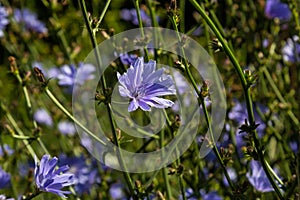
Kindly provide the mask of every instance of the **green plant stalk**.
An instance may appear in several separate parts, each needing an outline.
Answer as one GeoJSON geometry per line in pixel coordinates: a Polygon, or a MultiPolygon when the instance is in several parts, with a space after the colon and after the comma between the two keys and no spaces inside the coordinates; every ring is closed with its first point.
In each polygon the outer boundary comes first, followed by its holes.
{"type": "MultiPolygon", "coordinates": [[[[167,172],[167,168],[165,166],[162,170],[164,182],[166,190],[167,198],[168,200],[172,199],[172,194],[171,190],[168,176],[167,172]]],[[[164,144],[163,145],[164,139],[164,130],[161,130],[160,134],[160,138],[159,143],[160,141],[160,147],[163,148],[164,144]]],[[[162,157],[166,156],[164,155],[164,151],[162,149],[162,157]]]]}
{"type": "MultiPolygon", "coordinates": [[[[138,19],[138,21],[142,39],[143,40],[145,39],[145,35],[144,31],[143,24],[140,12],[139,1],[140,0],[134,0],[134,4],[136,11],[138,19]]],[[[147,63],[149,59],[147,47],[144,47],[145,59],[145,60],[147,63]]]]}
{"type": "MultiPolygon", "coordinates": [[[[248,117],[250,125],[254,126],[255,124],[255,120],[252,106],[252,102],[250,92],[250,88],[246,80],[242,70],[238,62],[227,43],[220,33],[218,29],[213,22],[198,3],[194,0],[189,0],[191,3],[200,14],[215,34],[218,39],[222,45],[223,48],[225,52],[229,58],[235,69],[241,81],[242,85],[245,95],[245,99],[248,113],[248,117]]],[[[280,199],[284,200],[283,195],[282,195],[278,186],[273,178],[264,158],[263,152],[256,131],[253,131],[253,136],[255,146],[258,153],[259,160],[260,160],[264,170],[275,191],[280,199]]]]}
{"type": "Polygon", "coordinates": [[[300,30],[299,15],[299,0],[297,4],[296,0],[290,0],[292,1],[287,1],[291,4],[290,7],[292,7],[292,13],[296,26],[296,30],[298,31],[298,35],[300,38],[300,30]]]}
{"type": "Polygon", "coordinates": [[[104,17],[111,2],[111,0],[107,0],[107,1],[104,8],[103,9],[103,10],[95,27],[96,32],[98,30],[101,23],[104,17]]]}
{"type": "MultiPolygon", "coordinates": [[[[14,73],[14,74],[18,80],[21,86],[22,84],[22,89],[24,94],[26,103],[29,116],[31,118],[33,125],[34,129],[36,129],[38,128],[37,123],[34,119],[33,116],[33,112],[31,102],[28,91],[26,85],[23,81],[18,72],[14,73]]],[[[37,140],[39,144],[45,153],[50,155],[48,150],[47,149],[44,144],[38,136],[37,139],[37,140]]]]}
{"type": "MultiPolygon", "coordinates": [[[[287,104],[286,100],[284,98],[281,94],[279,90],[273,80],[269,72],[266,68],[267,67],[262,67],[262,71],[266,77],[271,86],[271,87],[273,90],[275,94],[281,103],[286,104],[287,104]]],[[[299,130],[299,121],[292,111],[289,109],[287,112],[287,113],[294,123],[298,128],[299,130]]]]}
{"type": "MultiPolygon", "coordinates": [[[[185,54],[184,50],[181,46],[181,52],[184,58],[185,70],[189,79],[191,82],[198,96],[198,100],[200,105],[201,103],[203,110],[204,114],[209,131],[211,139],[211,143],[213,147],[213,150],[217,157],[219,162],[221,165],[224,172],[226,178],[230,186],[233,191],[235,190],[234,184],[232,182],[230,178],[225,165],[219,153],[215,143],[212,131],[210,119],[204,100],[201,95],[201,94],[193,77],[189,69],[189,67],[185,54]]],[[[177,32],[178,40],[181,41],[180,35],[179,34],[177,25],[174,17],[171,17],[171,20],[176,32],[177,32]]]]}
{"type": "MultiPolygon", "coordinates": [[[[107,106],[106,106],[109,117],[110,124],[114,139],[118,148],[117,147],[117,152],[119,163],[121,167],[123,170],[122,172],[126,182],[131,194],[132,194],[133,199],[137,199],[136,195],[134,191],[134,186],[133,184],[130,176],[126,169],[122,154],[120,151],[120,147],[119,140],[118,140],[115,126],[111,111],[111,107],[110,103],[107,103],[107,106]]],[[[91,41],[94,51],[96,59],[96,60],[100,74],[102,74],[101,65],[102,64],[101,60],[100,53],[97,47],[97,42],[95,32],[92,28],[88,18],[88,15],[86,7],[85,2],[84,0],[78,0],[86,26],[87,29],[90,36],[91,41]]],[[[104,94],[106,93],[106,89],[107,87],[104,75],[103,75],[100,80],[102,84],[104,94]]],[[[106,10],[102,11],[106,13],[106,10]]],[[[100,14],[103,15],[105,14],[100,14]]]]}
{"type": "Polygon", "coordinates": [[[55,96],[48,88],[49,87],[45,87],[45,91],[47,95],[58,108],[68,117],[88,134],[96,140],[101,143],[101,144],[106,145],[106,143],[100,139],[93,133],[89,130],[83,125],[67,110],[59,101],[55,96]]]}
{"type": "MultiPolygon", "coordinates": [[[[14,119],[10,113],[7,109],[6,106],[3,105],[3,103],[1,103],[1,108],[5,111],[5,115],[8,120],[11,124],[18,134],[19,135],[24,137],[25,135],[21,129],[19,127],[17,123],[14,119]]],[[[28,150],[31,155],[34,160],[35,158],[36,153],[35,152],[27,140],[22,140],[24,144],[28,150]]]]}

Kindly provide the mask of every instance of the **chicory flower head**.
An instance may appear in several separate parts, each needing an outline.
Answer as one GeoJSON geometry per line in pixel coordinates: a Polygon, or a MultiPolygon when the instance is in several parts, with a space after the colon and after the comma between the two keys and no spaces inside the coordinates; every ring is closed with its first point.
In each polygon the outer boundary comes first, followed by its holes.
{"type": "Polygon", "coordinates": [[[44,155],[41,160],[40,164],[38,164],[36,160],[34,173],[35,179],[35,181],[37,186],[39,190],[46,192],[49,192],[60,196],[66,198],[65,194],[69,194],[72,192],[62,190],[64,187],[72,185],[75,183],[74,175],[69,173],[65,173],[70,168],[66,165],[62,166],[55,170],[58,161],[59,160],[55,157],[51,159],[49,155],[44,155]]]}
{"type": "Polygon", "coordinates": [[[286,43],[282,49],[282,52],[284,61],[294,63],[300,62],[300,41],[298,36],[293,36],[293,37],[288,39],[286,43]]]}
{"type": "Polygon", "coordinates": [[[174,103],[170,100],[165,99],[160,97],[166,95],[176,95],[176,90],[171,76],[165,74],[163,69],[156,70],[156,62],[151,59],[148,63],[144,63],[143,57],[139,57],[130,67],[127,72],[122,75],[118,73],[117,74],[118,79],[120,84],[119,87],[119,92],[122,97],[129,97],[131,101],[128,108],[128,111],[131,112],[139,108],[145,111],[150,111],[151,107],[162,108],[172,107],[174,103]]]}
{"type": "Polygon", "coordinates": [[[250,168],[246,175],[249,181],[255,189],[261,192],[267,192],[274,191],[274,190],[263,168],[259,162],[260,161],[256,161],[252,160],[250,163],[250,168]]]}
{"type": "Polygon", "coordinates": [[[78,68],[76,68],[74,64],[68,65],[63,65],[60,69],[60,71],[58,75],[57,76],[59,82],[57,83],[61,86],[69,86],[73,87],[75,83],[76,84],[82,85],[87,80],[93,79],[94,77],[93,72],[97,71],[96,70],[96,69],[93,65],[89,64],[85,64],[81,62],[78,64],[78,68]],[[78,73],[78,77],[77,75],[78,73]]]}
{"type": "Polygon", "coordinates": [[[3,37],[4,36],[4,32],[3,31],[9,22],[8,18],[7,20],[8,14],[6,10],[5,7],[4,7],[0,5],[0,37],[3,37]]]}
{"type": "Polygon", "coordinates": [[[28,9],[24,8],[26,9],[19,10],[21,9],[15,9],[14,12],[14,18],[17,23],[23,24],[25,29],[28,31],[33,31],[39,33],[43,33],[44,35],[48,31],[44,23],[39,20],[38,21],[37,15],[28,9]]]}
{"type": "Polygon", "coordinates": [[[291,17],[291,12],[288,5],[284,3],[280,2],[280,0],[268,0],[266,1],[265,10],[265,14],[269,19],[278,18],[281,20],[289,20],[291,17]]]}
{"type": "Polygon", "coordinates": [[[9,174],[3,170],[2,169],[0,166],[0,189],[2,189],[8,187],[10,184],[11,178],[10,174],[9,174]]]}
{"type": "Polygon", "coordinates": [[[41,124],[44,124],[48,126],[52,126],[53,125],[53,121],[52,118],[45,109],[41,108],[42,109],[38,109],[34,114],[34,120],[41,124]]]}

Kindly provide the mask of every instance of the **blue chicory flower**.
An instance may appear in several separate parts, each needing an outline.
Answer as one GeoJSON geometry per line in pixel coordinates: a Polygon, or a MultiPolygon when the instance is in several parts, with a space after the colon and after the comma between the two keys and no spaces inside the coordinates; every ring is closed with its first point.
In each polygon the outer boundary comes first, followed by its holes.
{"type": "Polygon", "coordinates": [[[284,61],[294,63],[299,63],[300,61],[300,44],[299,37],[297,36],[293,36],[293,38],[289,38],[286,43],[282,49],[282,52],[284,61]]]}
{"type": "Polygon", "coordinates": [[[123,200],[127,199],[124,191],[124,186],[120,183],[115,183],[111,185],[109,191],[110,197],[114,200],[123,200]]]}
{"type": "Polygon", "coordinates": [[[97,164],[95,160],[90,161],[89,163],[87,160],[83,155],[74,157],[68,157],[64,154],[59,155],[59,161],[60,159],[59,165],[67,165],[71,166],[68,171],[69,172],[73,174],[74,174],[74,178],[76,183],[74,184],[74,188],[77,194],[81,195],[85,193],[90,193],[91,188],[97,184],[100,183],[100,179],[98,171],[97,164]]]}
{"type": "Polygon", "coordinates": [[[21,10],[19,9],[15,9],[14,12],[14,18],[16,22],[24,25],[25,30],[30,31],[34,31],[34,32],[46,34],[48,30],[47,29],[44,23],[39,20],[38,21],[37,15],[28,9],[26,8],[25,8],[21,10]]]}
{"type": "Polygon", "coordinates": [[[5,7],[1,6],[0,7],[0,37],[3,37],[4,35],[4,34],[3,30],[5,29],[9,22],[8,18],[7,20],[8,14],[5,7]]]}
{"type": "Polygon", "coordinates": [[[14,198],[8,198],[4,195],[1,194],[0,196],[0,200],[14,200],[14,198]]]}
{"type": "MultiPolygon", "coordinates": [[[[138,19],[136,9],[132,8],[134,9],[122,9],[120,14],[122,19],[126,21],[131,21],[134,25],[138,25],[138,19]]],[[[151,19],[149,15],[148,16],[144,9],[140,9],[140,11],[141,19],[145,26],[151,26],[151,19]]]]}
{"type": "Polygon", "coordinates": [[[119,55],[121,61],[123,65],[130,65],[137,59],[137,55],[134,54],[122,53],[119,55]]]}
{"type": "Polygon", "coordinates": [[[148,63],[144,63],[144,59],[140,56],[130,67],[124,75],[117,74],[118,79],[120,84],[119,89],[120,95],[123,97],[129,97],[131,101],[128,108],[128,111],[131,112],[139,108],[145,111],[150,111],[152,107],[161,108],[165,108],[170,107],[174,104],[172,101],[159,97],[166,95],[172,95],[176,94],[174,83],[171,76],[165,74],[163,69],[156,70],[156,62],[151,59],[148,63]]]}
{"type": "Polygon", "coordinates": [[[45,109],[41,108],[42,109],[38,109],[34,114],[34,120],[41,124],[44,124],[48,126],[52,126],[53,125],[53,121],[52,118],[45,109]]]}
{"type": "Polygon", "coordinates": [[[0,189],[1,189],[5,188],[9,186],[11,182],[11,178],[10,174],[4,171],[1,167],[0,165],[0,189]]]}
{"type": "Polygon", "coordinates": [[[291,12],[288,5],[284,3],[280,2],[280,0],[267,0],[265,7],[265,14],[269,19],[278,18],[281,20],[289,20],[291,17],[291,12]]]}
{"type": "Polygon", "coordinates": [[[76,68],[74,64],[68,65],[64,65],[60,68],[60,72],[57,76],[59,82],[57,83],[61,86],[65,86],[72,87],[76,84],[81,85],[83,85],[86,80],[90,80],[94,78],[95,77],[93,73],[97,70],[96,69],[93,65],[89,64],[85,64],[81,62],[78,64],[78,68],[76,68]]]}
{"type": "Polygon", "coordinates": [[[252,160],[250,163],[250,168],[246,175],[246,176],[253,187],[257,190],[261,192],[267,192],[274,191],[274,190],[264,170],[259,161],[252,160]]]}
{"type": "MultiPolygon", "coordinates": [[[[230,180],[234,182],[237,180],[237,174],[234,168],[230,167],[227,167],[227,170],[230,180]]],[[[229,184],[225,175],[223,175],[223,182],[225,186],[229,187],[229,184]]]]}
{"type": "Polygon", "coordinates": [[[223,198],[221,196],[220,197],[216,191],[207,192],[207,194],[203,189],[199,191],[201,192],[200,193],[203,200],[222,200],[223,198]]]}
{"type": "Polygon", "coordinates": [[[62,166],[55,170],[58,161],[59,160],[55,157],[51,159],[49,155],[44,155],[41,160],[39,166],[36,160],[34,173],[35,179],[35,181],[37,186],[39,190],[46,192],[49,192],[60,196],[66,198],[65,194],[69,194],[72,192],[62,190],[64,187],[72,185],[75,183],[74,176],[73,174],[64,173],[70,168],[66,165],[62,166]]]}
{"type": "Polygon", "coordinates": [[[40,69],[41,70],[45,77],[46,78],[56,78],[59,73],[59,70],[55,67],[49,68],[49,69],[44,67],[43,63],[37,62],[33,62],[32,64],[32,68],[36,67],[40,69]]]}
{"type": "Polygon", "coordinates": [[[7,155],[11,155],[15,152],[14,151],[9,145],[5,144],[3,146],[3,150],[1,146],[0,148],[0,156],[1,158],[4,154],[5,152],[7,155]]]}
{"type": "Polygon", "coordinates": [[[69,135],[71,136],[75,134],[76,130],[75,125],[74,127],[74,123],[66,121],[62,121],[60,122],[59,122],[58,126],[58,130],[61,131],[59,132],[65,135],[69,135]]]}

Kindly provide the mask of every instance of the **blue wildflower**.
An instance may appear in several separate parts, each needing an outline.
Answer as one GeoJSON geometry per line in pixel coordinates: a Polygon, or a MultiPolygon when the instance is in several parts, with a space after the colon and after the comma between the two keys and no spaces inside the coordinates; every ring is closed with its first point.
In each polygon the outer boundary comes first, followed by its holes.
{"type": "Polygon", "coordinates": [[[122,53],[119,55],[121,61],[123,65],[130,65],[137,59],[137,55],[134,54],[122,53]]]}
{"type": "MultiPolygon", "coordinates": [[[[130,21],[131,22],[135,25],[139,25],[138,20],[136,9],[132,8],[134,9],[122,9],[120,14],[122,19],[126,21],[130,21]]],[[[141,19],[145,26],[151,26],[151,19],[149,15],[148,16],[144,9],[140,9],[140,11],[141,19]]]]}
{"type": "Polygon", "coordinates": [[[131,100],[127,111],[131,112],[135,110],[140,107],[143,111],[150,111],[152,107],[160,108],[164,108],[171,107],[174,103],[171,101],[158,96],[171,95],[177,94],[176,93],[175,87],[171,76],[165,74],[163,69],[156,70],[156,62],[151,59],[148,63],[144,63],[143,57],[139,57],[130,67],[127,72],[121,75],[117,72],[117,76],[120,84],[119,89],[120,95],[124,97],[129,97],[131,100]]]}
{"type": "Polygon", "coordinates": [[[75,183],[73,174],[70,174],[64,173],[70,168],[66,165],[59,167],[56,171],[55,168],[57,164],[58,160],[55,156],[51,160],[49,155],[44,155],[41,160],[40,164],[38,165],[36,161],[34,173],[35,179],[36,184],[39,190],[46,192],[49,192],[66,198],[65,194],[69,194],[72,192],[62,190],[63,187],[69,186],[74,184],[75,183]]]}
{"type": "Polygon", "coordinates": [[[74,125],[74,123],[65,121],[60,121],[62,122],[59,122],[58,126],[58,130],[61,131],[59,132],[65,135],[74,135],[76,131],[76,129],[74,125]]]}
{"type": "MultiPolygon", "coordinates": [[[[227,170],[230,180],[234,182],[237,180],[237,174],[234,168],[230,167],[228,167],[227,170]]],[[[229,184],[225,175],[223,175],[223,182],[225,186],[229,187],[229,184]]]]}
{"type": "Polygon", "coordinates": [[[288,5],[284,3],[280,2],[280,0],[267,0],[265,7],[265,14],[269,19],[278,18],[281,20],[289,20],[291,17],[291,12],[288,5]]]}
{"type": "Polygon", "coordinates": [[[121,200],[125,199],[123,200],[127,199],[124,191],[124,186],[122,184],[118,183],[115,183],[111,185],[109,190],[110,196],[113,200],[121,200]]]}
{"type": "Polygon", "coordinates": [[[25,8],[26,9],[19,10],[21,9],[15,9],[14,12],[14,18],[16,22],[22,24],[27,31],[34,31],[34,32],[46,34],[48,30],[47,29],[44,23],[39,20],[38,19],[36,14],[25,8]]]}
{"type": "Polygon", "coordinates": [[[224,199],[220,196],[218,194],[216,191],[207,192],[207,194],[202,188],[200,191],[201,196],[203,200],[220,200],[224,199]]]}
{"type": "Polygon", "coordinates": [[[274,191],[274,190],[267,176],[264,171],[262,166],[261,166],[260,162],[252,160],[250,163],[250,168],[246,175],[249,181],[255,189],[261,192],[267,192],[274,191]]]}
{"type": "Polygon", "coordinates": [[[78,68],[76,68],[74,64],[68,65],[64,65],[60,68],[60,72],[57,76],[59,82],[57,83],[61,86],[69,86],[73,87],[76,84],[83,85],[86,80],[90,80],[94,78],[93,72],[97,71],[96,70],[96,69],[93,65],[89,64],[85,64],[81,62],[78,64],[78,68]],[[77,73],[79,75],[76,77],[77,73]]]}
{"type": "Polygon", "coordinates": [[[32,64],[32,68],[37,67],[41,70],[46,78],[56,78],[59,73],[59,70],[55,67],[53,67],[49,69],[45,68],[43,64],[39,62],[33,62],[32,64]]]}
{"type": "Polygon", "coordinates": [[[282,52],[284,61],[293,63],[297,63],[300,62],[300,44],[299,37],[297,36],[292,37],[294,38],[289,38],[286,43],[282,49],[282,52]]]}
{"type": "Polygon", "coordinates": [[[98,171],[97,164],[94,160],[91,162],[87,162],[86,158],[83,155],[74,157],[67,157],[64,153],[59,156],[60,163],[59,161],[59,165],[65,165],[67,164],[71,166],[68,172],[74,174],[74,178],[76,182],[74,186],[75,192],[79,195],[81,195],[85,193],[90,193],[91,188],[95,185],[95,184],[100,183],[100,179],[98,171]]]}
{"type": "Polygon", "coordinates": [[[0,200],[14,200],[14,198],[8,198],[4,195],[1,194],[0,196],[0,200]]]}
{"type": "Polygon", "coordinates": [[[4,36],[4,32],[3,31],[9,22],[8,18],[7,20],[8,14],[5,8],[5,7],[0,6],[0,37],[3,37],[4,36]]]}
{"type": "Polygon", "coordinates": [[[38,109],[34,114],[34,120],[41,124],[44,124],[48,126],[52,126],[53,124],[52,118],[45,109],[41,108],[42,109],[38,109]]]}
{"type": "Polygon", "coordinates": [[[6,172],[0,167],[0,189],[1,189],[5,188],[9,186],[11,182],[11,178],[10,174],[6,172]]]}
{"type": "Polygon", "coordinates": [[[14,150],[10,148],[12,147],[8,146],[10,145],[4,144],[2,149],[2,147],[0,147],[0,157],[1,157],[6,153],[8,155],[10,155],[14,153],[14,150]]]}

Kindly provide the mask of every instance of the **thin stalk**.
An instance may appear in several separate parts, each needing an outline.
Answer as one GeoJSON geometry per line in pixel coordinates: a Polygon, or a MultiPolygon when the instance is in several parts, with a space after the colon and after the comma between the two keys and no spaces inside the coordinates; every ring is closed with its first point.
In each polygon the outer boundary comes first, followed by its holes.
{"type": "MultiPolygon", "coordinates": [[[[284,98],[281,94],[275,83],[270,74],[268,70],[264,67],[262,67],[262,71],[263,73],[266,77],[269,83],[275,94],[281,103],[286,104],[287,104],[286,100],[284,98]]],[[[288,110],[287,113],[296,126],[299,128],[299,121],[292,111],[290,110],[288,110]]]]}
{"type": "MultiPolygon", "coordinates": [[[[3,103],[1,103],[1,108],[5,111],[5,115],[8,120],[16,131],[18,135],[22,136],[24,137],[25,135],[21,129],[19,127],[17,123],[14,119],[10,113],[7,109],[6,106],[3,105],[3,103]]],[[[31,155],[34,160],[35,158],[36,153],[35,152],[27,140],[22,140],[24,144],[28,150],[31,155]]]]}
{"type": "MultiPolygon", "coordinates": [[[[168,176],[167,172],[167,168],[165,166],[162,170],[164,181],[165,186],[167,195],[167,199],[170,200],[172,198],[172,194],[171,190],[168,176]]],[[[160,135],[160,141],[159,139],[161,149],[163,148],[164,144],[163,145],[164,139],[164,130],[161,130],[160,135]]],[[[164,152],[162,149],[162,156],[164,159],[165,154],[164,156],[164,152]]]]}
{"type": "MultiPolygon", "coordinates": [[[[126,169],[125,163],[123,159],[122,153],[120,151],[120,144],[118,139],[114,122],[111,110],[111,106],[108,102],[106,107],[109,116],[109,120],[114,139],[118,148],[117,149],[118,160],[120,165],[123,170],[122,172],[133,199],[137,199],[137,197],[134,190],[134,186],[133,184],[130,176],[126,169]]],[[[101,65],[102,63],[99,50],[97,47],[97,42],[95,32],[91,26],[90,22],[89,21],[88,14],[84,0],[78,0],[78,2],[80,6],[85,23],[87,29],[89,34],[94,51],[98,68],[100,74],[102,74],[101,65]]],[[[106,84],[105,76],[103,75],[100,80],[102,84],[104,94],[106,94],[107,85],[106,84]]],[[[106,12],[106,9],[104,9],[104,13],[106,12]]]]}
{"type": "MultiPolygon", "coordinates": [[[[141,34],[141,39],[144,40],[146,39],[145,36],[143,25],[142,19],[141,17],[139,4],[139,0],[134,0],[134,4],[136,11],[138,19],[139,26],[141,34]]],[[[149,59],[147,47],[144,47],[145,59],[145,60],[147,63],[149,59]]]]}
{"type": "Polygon", "coordinates": [[[101,23],[104,17],[111,2],[111,0],[107,0],[107,1],[104,8],[103,9],[103,10],[96,25],[95,30],[97,31],[98,30],[101,23]]]}
{"type": "MultiPolygon", "coordinates": [[[[27,108],[29,117],[30,117],[33,124],[34,129],[37,129],[38,127],[37,123],[33,117],[33,113],[32,106],[28,91],[26,85],[22,79],[21,78],[19,73],[14,73],[20,84],[21,86],[22,84],[23,95],[24,93],[27,108]]],[[[44,144],[38,136],[37,140],[39,144],[45,153],[50,155],[48,150],[47,149],[44,144]]]]}
{"type": "MultiPolygon", "coordinates": [[[[216,155],[218,160],[220,163],[222,167],[226,178],[230,186],[233,191],[235,190],[234,186],[230,178],[225,165],[219,153],[215,143],[213,134],[209,115],[203,98],[202,97],[195,80],[194,79],[189,69],[189,66],[186,58],[184,49],[181,46],[181,52],[183,56],[185,66],[185,70],[189,79],[191,82],[198,96],[198,100],[200,105],[201,103],[203,110],[204,114],[209,131],[211,139],[211,143],[213,147],[213,150],[216,155]]],[[[171,17],[171,20],[176,32],[177,32],[178,40],[181,41],[180,35],[179,34],[177,25],[174,17],[171,17]]]]}
{"type": "MultiPolygon", "coordinates": [[[[250,125],[253,126],[255,125],[255,120],[252,105],[252,101],[250,93],[250,89],[243,73],[242,69],[239,64],[236,58],[232,52],[229,46],[225,40],[220,33],[218,29],[213,22],[202,8],[196,1],[197,0],[190,0],[191,3],[196,9],[209,26],[215,34],[218,39],[222,45],[223,48],[225,52],[229,58],[235,69],[241,81],[242,85],[245,95],[245,99],[248,113],[248,117],[250,125]]],[[[267,176],[273,187],[279,198],[283,200],[284,198],[280,191],[279,187],[278,186],[272,176],[271,173],[268,168],[263,153],[256,131],[253,131],[253,135],[254,143],[258,153],[259,159],[267,176]]]]}
{"type": "Polygon", "coordinates": [[[49,87],[45,87],[45,91],[47,95],[58,108],[68,117],[88,134],[96,140],[102,144],[105,145],[107,144],[104,142],[93,133],[89,130],[83,125],[67,110],[59,101],[55,96],[48,88],[49,87]]]}

